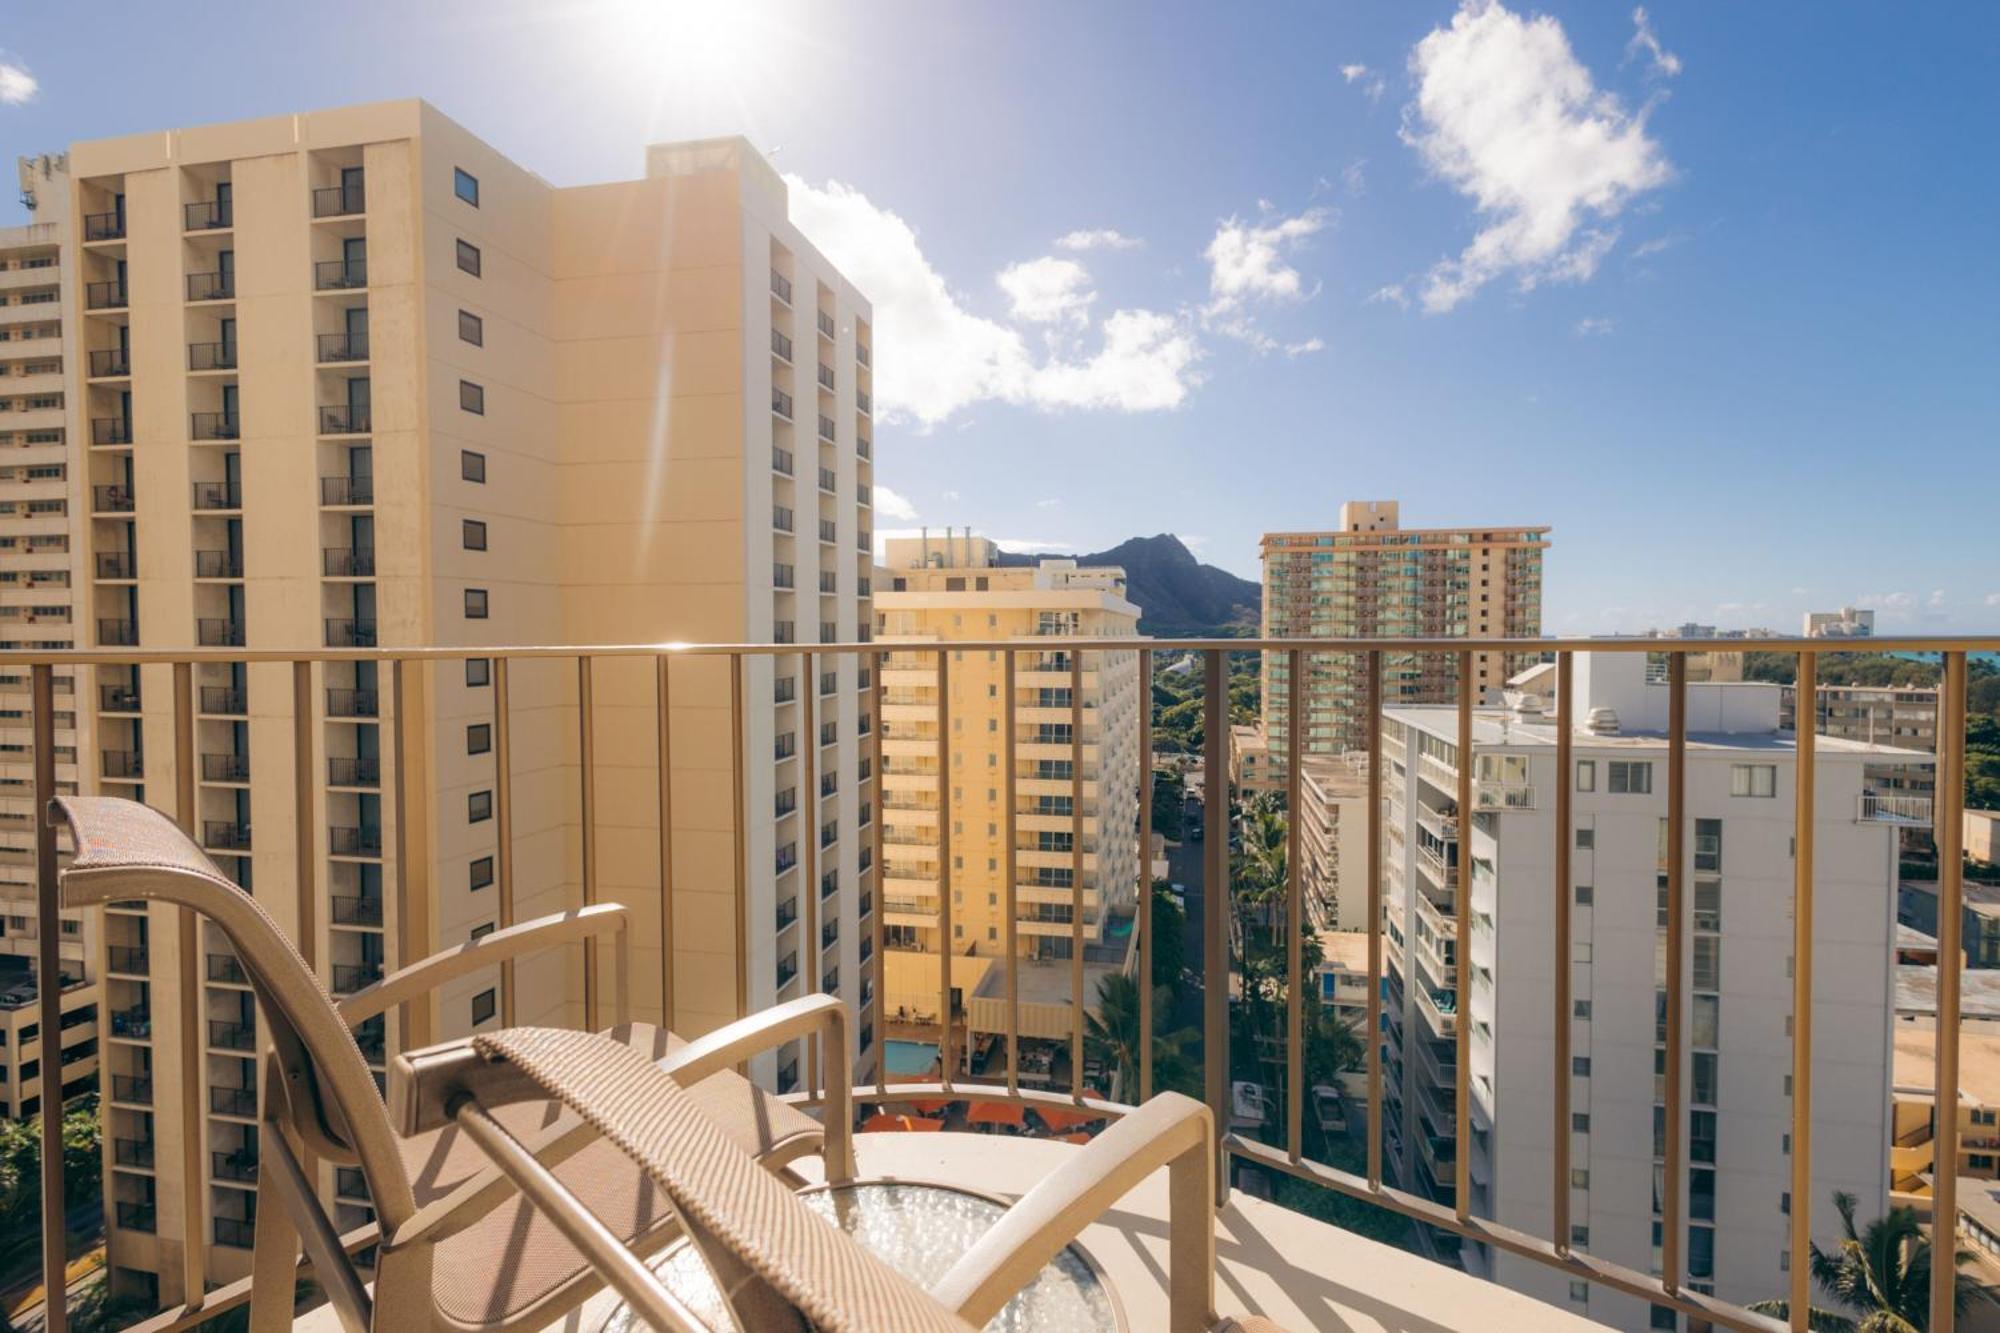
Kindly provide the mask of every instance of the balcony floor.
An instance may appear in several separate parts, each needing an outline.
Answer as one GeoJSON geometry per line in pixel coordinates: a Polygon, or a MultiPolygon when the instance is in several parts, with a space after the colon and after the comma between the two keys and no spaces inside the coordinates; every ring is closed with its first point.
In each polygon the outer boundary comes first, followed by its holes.
{"type": "MultiPolygon", "coordinates": [[[[1561,1333],[1603,1326],[1411,1254],[1347,1233],[1237,1191],[1219,1216],[1217,1302],[1221,1314],[1260,1313],[1294,1333],[1323,1330],[1435,1333],[1470,1328],[1561,1333]]],[[[1053,1174],[1078,1147],[1052,1141],[947,1133],[861,1135],[855,1140],[860,1176],[944,1182],[1011,1200],[1020,1194],[1022,1183],[1053,1174]]],[[[1166,1325],[1166,1174],[1161,1171],[1133,1191],[1101,1222],[1086,1229],[1080,1241],[1106,1272],[1119,1295],[1130,1330],[1161,1328],[1166,1325]]],[[[570,1333],[598,1333],[618,1304],[615,1294],[602,1293],[557,1327],[570,1333]]],[[[339,1327],[329,1307],[300,1318],[297,1328],[329,1333],[339,1327]]],[[[819,1163],[813,1158],[798,1164],[802,1175],[811,1174],[819,1163]]]]}

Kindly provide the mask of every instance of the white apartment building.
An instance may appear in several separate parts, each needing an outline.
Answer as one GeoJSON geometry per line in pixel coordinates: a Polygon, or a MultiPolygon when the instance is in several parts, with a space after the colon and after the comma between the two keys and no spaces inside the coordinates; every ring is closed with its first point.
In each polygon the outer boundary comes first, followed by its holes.
{"type": "MultiPolygon", "coordinates": [[[[1390,708],[1385,715],[1388,1153],[1403,1184],[1450,1204],[1456,1151],[1470,1151],[1471,1213],[1541,1236],[1552,1229],[1554,967],[1571,967],[1571,1245],[1641,1271],[1657,1271],[1662,1160],[1668,688],[1647,679],[1643,654],[1579,655],[1575,678],[1574,771],[1557,773],[1554,726],[1536,699],[1510,711],[1478,710],[1474,722],[1474,808],[1468,827],[1456,805],[1457,721],[1453,708],[1390,708]],[[1572,956],[1553,958],[1554,796],[1557,782],[1572,782],[1572,956]],[[1469,1022],[1474,1143],[1455,1144],[1455,1041],[1458,1023],[1469,1022]],[[1454,908],[1469,865],[1471,996],[1456,994],[1454,908]]],[[[1686,1067],[1685,1263],[1689,1285],[1739,1303],[1784,1295],[1787,1282],[1794,734],[1779,730],[1775,685],[1690,684],[1686,785],[1686,1067]]],[[[1864,765],[1892,752],[1839,738],[1818,741],[1815,1030],[1840,1037],[1815,1043],[1814,1221],[1832,1239],[1834,1190],[1854,1192],[1863,1218],[1886,1207],[1896,832],[1864,799],[1864,765]]],[[[1468,1269],[1623,1328],[1675,1327],[1673,1313],[1609,1291],[1569,1285],[1556,1270],[1468,1244],[1459,1257],[1468,1269]]]]}
{"type": "Polygon", "coordinates": [[[1838,610],[1827,612],[1807,612],[1803,614],[1802,633],[1809,638],[1833,637],[1838,638],[1872,637],[1875,625],[1875,611],[1842,605],[1838,610]]]}

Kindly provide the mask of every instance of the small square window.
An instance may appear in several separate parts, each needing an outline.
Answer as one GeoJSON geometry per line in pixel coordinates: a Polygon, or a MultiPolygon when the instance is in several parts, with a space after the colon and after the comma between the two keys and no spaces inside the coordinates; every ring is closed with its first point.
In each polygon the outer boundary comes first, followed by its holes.
{"type": "Polygon", "coordinates": [[[1594,887],[1590,885],[1576,885],[1575,890],[1575,898],[1577,905],[1584,906],[1592,905],[1594,901],[1594,887]]]}
{"type": "Polygon", "coordinates": [[[495,929],[495,923],[488,921],[473,927],[469,933],[469,939],[475,941],[493,933],[495,929]]]}
{"type": "Polygon", "coordinates": [[[1589,1242],[1589,1230],[1587,1226],[1572,1225],[1570,1238],[1572,1246],[1587,1246],[1589,1242]]]}
{"type": "Polygon", "coordinates": [[[1579,849],[1594,850],[1594,828],[1577,828],[1575,832],[1575,847],[1579,849]]]}
{"type": "Polygon", "coordinates": [[[495,881],[495,862],[493,856],[483,856],[472,860],[469,869],[469,890],[476,891],[490,887],[495,881]]]}
{"type": "Polygon", "coordinates": [[[488,550],[487,526],[484,521],[467,519],[462,521],[462,541],[464,549],[478,551],[488,550]]]}
{"type": "Polygon", "coordinates": [[[454,167],[454,193],[457,198],[475,207],[479,207],[479,180],[461,168],[454,167]]]}
{"type": "Polygon", "coordinates": [[[462,271],[476,277],[481,276],[481,253],[479,248],[460,238],[456,243],[456,257],[457,267],[462,271]]]}
{"type": "Polygon", "coordinates": [[[1589,1185],[1589,1170],[1581,1168],[1573,1168],[1570,1174],[1570,1184],[1573,1189],[1587,1189],[1589,1185]]]}
{"type": "Polygon", "coordinates": [[[1587,1302],[1589,1291],[1588,1282],[1579,1280],[1571,1280],[1569,1284],[1569,1297],[1574,1302],[1587,1302]]]}
{"type": "Polygon", "coordinates": [[[1572,1057],[1572,1073],[1576,1076],[1589,1077],[1591,1070],[1591,1062],[1590,1057],[1572,1057]]]}
{"type": "Polygon", "coordinates": [[[480,755],[488,753],[492,750],[492,726],[486,722],[467,725],[467,755],[480,755]]]}
{"type": "Polygon", "coordinates": [[[476,346],[483,346],[483,321],[481,317],[461,309],[458,313],[458,334],[461,340],[476,346]]]}
{"type": "Polygon", "coordinates": [[[461,410],[484,416],[485,406],[483,386],[462,379],[459,384],[459,394],[461,410]]]}
{"type": "Polygon", "coordinates": [[[471,1002],[471,1023],[476,1026],[494,1018],[497,1011],[496,991],[490,988],[475,995],[471,1002]]]}
{"type": "Polygon", "coordinates": [[[470,793],[468,797],[468,821],[472,823],[484,822],[492,817],[493,793],[489,790],[470,793]]]}
{"type": "Polygon", "coordinates": [[[469,588],[464,591],[464,614],[467,619],[487,619],[489,614],[489,601],[487,589],[469,588]]]}
{"type": "Polygon", "coordinates": [[[1592,1015],[1592,1001],[1585,999],[1581,999],[1573,1001],[1573,1013],[1575,1018],[1588,1021],[1592,1015]]]}
{"type": "Polygon", "coordinates": [[[1572,1131],[1578,1133],[1588,1133],[1590,1129],[1590,1117],[1588,1113],[1572,1113],[1572,1131]]]}
{"type": "Polygon", "coordinates": [[[484,454],[464,449],[461,453],[461,475],[463,480],[475,483],[484,484],[487,479],[486,458],[484,454]]]}
{"type": "Polygon", "coordinates": [[[472,658],[466,660],[466,685],[471,688],[487,687],[491,682],[491,659],[479,658],[472,658]]]}

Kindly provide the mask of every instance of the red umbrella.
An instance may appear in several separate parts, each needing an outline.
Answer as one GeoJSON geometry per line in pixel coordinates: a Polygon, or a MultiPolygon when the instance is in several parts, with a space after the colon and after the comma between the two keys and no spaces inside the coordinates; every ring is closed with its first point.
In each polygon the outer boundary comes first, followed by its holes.
{"type": "Polygon", "coordinates": [[[1071,1110],[1049,1106],[1038,1105],[1034,1108],[1039,1118],[1053,1131],[1059,1133],[1102,1120],[1103,1113],[1085,1110],[1071,1110]]]}
{"type": "Polygon", "coordinates": [[[1018,1128],[1024,1127],[1025,1123],[1023,1107],[1009,1102],[977,1102],[971,1108],[968,1115],[968,1122],[976,1124],[1008,1125],[1018,1128]]]}

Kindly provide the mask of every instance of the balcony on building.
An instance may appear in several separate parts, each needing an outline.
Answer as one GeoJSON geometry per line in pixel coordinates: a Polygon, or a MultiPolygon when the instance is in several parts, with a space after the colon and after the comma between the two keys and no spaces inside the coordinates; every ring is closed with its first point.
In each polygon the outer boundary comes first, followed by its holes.
{"type": "MultiPolygon", "coordinates": [[[[919,1108],[943,1122],[934,1132],[866,1132],[855,1140],[858,1173],[864,1179],[923,1181],[975,1195],[1015,1198],[1036,1181],[1062,1176],[1109,1128],[1130,1117],[1146,1091],[1092,1049],[1073,1061],[1068,1037],[1101,979],[1144,976],[1149,959],[1136,941],[1135,906],[1098,879],[1115,835],[1093,822],[1109,809],[1117,749],[1093,727],[1079,753],[1069,719],[1072,666],[1098,708],[1111,681],[1110,654],[1146,641],[1126,640],[1115,648],[1079,635],[1054,651],[1002,642],[991,651],[1010,657],[1019,694],[1006,707],[1021,710],[1013,732],[994,729],[1015,763],[994,766],[993,800],[1008,813],[996,845],[1019,872],[1012,926],[1052,952],[1018,958],[1018,967],[990,967],[978,983],[955,987],[950,962],[940,978],[934,953],[919,983],[928,994],[910,994],[911,983],[894,979],[953,910],[945,840],[952,826],[938,795],[937,738],[964,715],[968,733],[989,714],[954,691],[940,691],[936,662],[949,648],[899,641],[889,650],[826,642],[802,652],[795,644],[773,640],[746,649],[642,646],[620,651],[634,658],[707,653],[721,663],[727,702],[700,727],[662,725],[654,758],[652,719],[621,701],[617,722],[641,738],[621,757],[635,771],[652,762],[669,764],[671,745],[737,747],[689,756],[722,777],[700,796],[722,809],[735,800],[738,825],[753,813],[790,822],[702,849],[726,868],[733,857],[748,890],[727,926],[736,951],[723,960],[749,995],[745,1010],[783,1001],[788,991],[818,990],[840,998],[849,1032],[872,1048],[885,1040],[920,1048],[928,1040],[930,1060],[951,1046],[953,1082],[942,1086],[927,1062],[922,1077],[881,1064],[885,1052],[855,1071],[866,1125],[880,1111],[888,1117],[919,1108]],[[885,732],[882,755],[869,768],[840,755],[837,769],[814,743],[885,732]],[[844,685],[878,688],[882,712],[864,696],[858,710],[840,696],[844,685]],[[1094,932],[1075,958],[1054,953],[1079,925],[1094,932]],[[1007,1052],[1011,1044],[1034,1056],[1009,1080],[1007,1052]],[[743,727],[755,709],[778,719],[776,730],[743,727]],[[1080,814],[1093,820],[1078,840],[1066,822],[1080,814]],[[761,772],[766,752],[782,763],[761,772]],[[809,747],[801,759],[797,736],[803,731],[809,747]],[[878,807],[893,812],[888,819],[871,818],[878,807]]],[[[1210,1218],[1219,1313],[1267,1315],[1282,1328],[1482,1329],[1512,1332],[1588,1328],[1576,1296],[1565,1309],[1492,1284],[1477,1276],[1479,1246],[1495,1244],[1567,1282],[1609,1284],[1627,1296],[1653,1299],[1685,1319],[1714,1316],[1729,1327],[1759,1328],[1735,1308],[1712,1303],[1696,1287],[1663,1288],[1644,1269],[1616,1267],[1584,1251],[1482,1222],[1476,1201],[1461,1220],[1452,1208],[1458,1171],[1486,1172],[1476,1140],[1470,1144],[1453,1137],[1474,1073],[1453,1051],[1462,1028],[1497,1020],[1491,1006],[1483,1010],[1475,986],[1464,999],[1439,976],[1402,968],[1393,991],[1388,968],[1361,988],[1363,1006],[1407,992],[1412,1027],[1366,1045],[1415,1067],[1404,1083],[1410,1103],[1368,1103],[1365,1075],[1340,1093],[1349,1123],[1378,1127],[1386,1154],[1409,1162],[1408,1180],[1372,1184],[1356,1171],[1320,1158],[1361,1141],[1329,1138],[1319,1125],[1314,1089],[1293,1089],[1301,1116],[1299,1146],[1288,1145],[1288,1094],[1280,1085],[1284,1051],[1229,1049],[1231,978],[1204,974],[1210,965],[1191,949],[1189,983],[1214,998],[1219,1023],[1205,1015],[1200,1048],[1185,1051],[1193,1084],[1207,1098],[1219,1138],[1215,1167],[1230,1188],[1210,1218]],[[1412,1240],[1399,1248],[1344,1230],[1315,1216],[1335,1197],[1372,1200],[1399,1215],[1412,1240]],[[1467,1250],[1457,1264],[1419,1254],[1416,1227],[1449,1238],[1431,1247],[1434,1255],[1467,1250]],[[1254,1097],[1232,1087],[1267,1069],[1266,1084],[1254,1097]],[[1413,1127],[1407,1153],[1398,1152],[1406,1123],[1413,1127]]],[[[261,1188],[275,1168],[275,1149],[253,1133],[260,1110],[258,1073],[272,1036],[256,1009],[250,956],[227,948],[211,928],[191,967],[180,953],[193,1003],[161,1004],[205,1064],[195,1088],[179,1088],[179,1074],[127,1062],[146,1053],[137,1044],[155,1037],[147,991],[177,985],[163,947],[149,949],[145,936],[123,928],[151,920],[156,929],[172,928],[171,912],[120,920],[105,940],[105,1009],[118,1063],[106,1062],[111,1108],[126,1107],[125,1122],[106,1131],[113,1174],[126,1177],[105,1200],[112,1226],[126,1231],[169,1231],[187,1187],[187,1154],[152,1150],[150,1136],[137,1132],[140,1114],[179,1097],[207,1112],[195,1168],[204,1172],[195,1244],[238,1252],[254,1242],[261,1188]]],[[[259,779],[282,774],[288,781],[270,808],[257,811],[270,827],[258,868],[258,896],[289,909],[299,900],[285,883],[266,884],[298,851],[305,867],[317,858],[314,975],[336,996],[351,996],[405,963],[393,951],[400,931],[463,931],[470,923],[412,923],[400,863],[413,823],[404,804],[413,800],[424,810],[464,818],[463,772],[439,774],[429,753],[414,773],[437,790],[422,791],[400,764],[378,722],[384,703],[351,659],[357,654],[297,650],[301,696],[322,705],[325,718],[359,725],[302,728],[312,747],[304,753],[256,752],[259,779]],[[322,772],[331,794],[295,823],[289,783],[298,775],[322,772]],[[384,754],[371,754],[359,733],[381,730],[384,754]]],[[[1540,813],[1555,794],[1504,781],[1467,783],[1473,802],[1463,811],[1445,795],[1458,790],[1456,771],[1409,769],[1413,831],[1397,837],[1415,883],[1423,882],[1412,916],[1436,926],[1433,942],[1469,943],[1444,932],[1482,879],[1465,871],[1494,825],[1540,813]]],[[[1094,1273],[1116,1291],[1127,1329],[1164,1327],[1170,1276],[1163,1262],[1172,1228],[1184,1225],[1170,1206],[1163,1172],[1141,1177],[1104,1217],[1079,1234],[1094,1273]]],[[[511,706],[574,745],[580,735],[605,743],[610,714],[601,695],[589,720],[581,716],[573,657],[545,696],[530,686],[534,671],[515,672],[511,706]]],[[[1952,812],[1950,795],[1869,797],[1853,810],[1843,800],[1836,818],[1819,821],[1853,834],[1857,823],[1889,840],[1899,825],[1952,812]]],[[[754,1071],[769,1087],[794,1089],[794,1104],[818,1115],[824,1107],[825,1055],[791,1040],[754,1071]]],[[[224,817],[237,793],[199,790],[197,840],[229,871],[248,859],[252,832],[247,815],[224,817]]],[[[464,680],[461,657],[405,658],[392,699],[428,701],[434,683],[455,708],[464,680]]],[[[648,1002],[661,976],[641,966],[634,978],[616,972],[607,948],[597,965],[576,948],[573,967],[596,978],[594,1003],[648,1002]]],[[[367,1181],[345,1161],[317,1161],[322,1186],[359,1228],[346,1238],[357,1250],[381,1242],[361,1221],[367,1181]]],[[[238,754],[216,752],[231,727],[202,721],[196,728],[197,775],[205,785],[251,781],[251,768],[238,754]]],[[[399,1055],[407,1018],[371,1019],[355,1031],[355,1047],[394,1091],[397,1075],[384,1067],[399,1055]]],[[[165,689],[183,658],[197,673],[231,664],[229,655],[148,651],[147,690],[165,689]]],[[[201,684],[195,703],[203,717],[246,717],[244,686],[201,684]]],[[[344,650],[375,645],[375,622],[361,618],[324,620],[327,647],[344,650]]],[[[118,683],[96,678],[105,713],[137,711],[137,672],[118,683]]],[[[591,814],[602,798],[566,790],[558,798],[579,827],[592,818],[623,821],[628,807],[591,814]]],[[[248,1300],[248,1279],[214,1287],[202,1317],[224,1316],[248,1300]]],[[[299,1316],[299,1327],[332,1330],[338,1317],[314,1295],[299,1316]]],[[[363,576],[356,551],[323,547],[323,568],[363,576]]],[[[603,1329],[617,1300],[601,1296],[571,1326],[603,1329]]],[[[261,712],[266,689],[287,690],[283,661],[253,678],[261,712]]],[[[478,647],[472,656],[540,662],[547,650],[478,647]]],[[[504,865],[498,879],[472,880],[482,911],[508,889],[504,865]]],[[[105,773],[141,771],[137,753],[100,756],[105,773]]],[[[479,769],[481,788],[515,780],[507,763],[479,769]]],[[[240,578],[240,566],[204,563],[197,550],[197,573],[240,578]]],[[[1257,640],[1220,640],[1197,651],[1222,656],[1257,640]]],[[[427,872],[461,849],[423,846],[427,872]]],[[[1416,963],[1430,947],[1405,932],[1405,955],[1416,963]]],[[[173,730],[148,716],[153,745],[172,741],[173,730]]],[[[171,801],[171,782],[157,775],[148,797],[171,801]]],[[[1471,1174],[1471,1201],[1483,1199],[1493,1180],[1471,1174]]],[[[1222,828],[1211,829],[1218,861],[1230,864],[1222,828]]],[[[1215,706],[1226,708],[1224,672],[1216,672],[1215,706]]],[[[800,1180],[822,1169],[809,1157],[797,1165],[800,1180]]],[[[1147,767],[1127,749],[1131,782],[1147,767]]],[[[156,713],[183,702],[149,697],[156,713]]],[[[1228,768],[1218,742],[1211,772],[1228,768]]],[[[121,731],[140,731],[132,721],[112,719],[121,731]]],[[[238,1272],[248,1271],[242,1254],[230,1254],[238,1272]]],[[[1119,808],[1135,816],[1150,800],[1119,808]]],[[[1688,1204],[1704,1207],[1704,1197],[1690,1190],[1688,1204]]],[[[512,983],[481,978],[478,989],[512,983]]],[[[1648,1008],[1645,1044],[1655,1039],[1648,1008]]],[[[280,746],[289,727],[272,728],[280,746]]]]}

